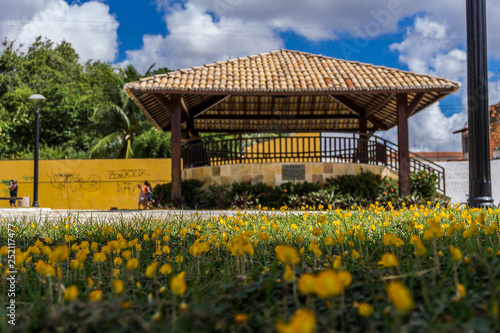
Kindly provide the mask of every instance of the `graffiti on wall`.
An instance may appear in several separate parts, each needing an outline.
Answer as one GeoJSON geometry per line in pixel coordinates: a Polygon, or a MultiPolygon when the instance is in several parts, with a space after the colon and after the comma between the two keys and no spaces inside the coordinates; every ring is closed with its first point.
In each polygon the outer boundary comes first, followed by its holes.
{"type": "Polygon", "coordinates": [[[108,170],[108,178],[111,180],[116,180],[132,178],[136,178],[146,176],[148,176],[145,169],[120,169],[116,170],[108,170]]]}
{"type": "Polygon", "coordinates": [[[48,175],[51,185],[55,188],[59,190],[69,190],[75,192],[81,190],[87,192],[94,192],[98,190],[101,186],[101,181],[100,177],[96,175],[92,175],[85,179],[77,173],[53,173],[48,175]]]}

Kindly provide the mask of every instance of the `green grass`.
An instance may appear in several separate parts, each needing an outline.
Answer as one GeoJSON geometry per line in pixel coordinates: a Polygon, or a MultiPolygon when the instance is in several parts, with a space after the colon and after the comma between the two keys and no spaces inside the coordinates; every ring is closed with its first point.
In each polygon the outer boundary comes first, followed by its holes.
{"type": "MultiPolygon", "coordinates": [[[[224,216],[206,219],[199,216],[162,218],[138,216],[128,219],[121,217],[104,217],[91,219],[76,215],[54,220],[23,217],[4,219],[0,225],[0,247],[8,244],[8,230],[15,226],[15,242],[19,250],[15,289],[16,326],[9,325],[5,311],[9,301],[7,277],[8,254],[4,248],[1,258],[2,267],[0,331],[35,332],[93,332],[97,331],[116,332],[194,332],[276,331],[278,322],[290,323],[288,329],[299,329],[293,318],[298,309],[307,309],[313,313],[316,331],[383,332],[417,331],[442,332],[487,332],[500,331],[500,242],[498,210],[465,210],[424,206],[397,210],[373,205],[366,209],[307,212],[277,212],[264,210],[252,215],[243,212],[232,217],[224,216]],[[320,272],[330,270],[350,272],[353,280],[340,295],[326,298],[302,294],[299,282],[306,272],[314,274],[318,286],[321,281],[320,272]],[[295,279],[287,283],[284,276],[285,264],[277,259],[275,247],[286,243],[299,251],[300,263],[291,266],[295,279]],[[400,281],[409,291],[414,304],[409,311],[402,311],[389,297],[387,288],[390,281],[400,281]],[[35,267],[40,260],[46,263],[55,256],[50,254],[60,244],[71,249],[68,258],[53,264],[55,276],[47,276],[35,267]],[[253,255],[233,256],[231,239],[239,235],[250,242],[253,255]],[[128,247],[106,253],[105,262],[94,262],[94,254],[114,247],[119,233],[127,242],[128,247]],[[171,279],[185,271],[186,292],[180,296],[170,290],[171,279]],[[82,269],[71,269],[70,264],[86,241],[89,247],[82,269]],[[400,263],[396,267],[382,268],[378,263],[386,252],[394,254],[400,263]],[[439,225],[444,235],[436,239],[423,239],[433,219],[439,225]],[[412,235],[418,235],[426,249],[425,255],[415,255],[416,247],[409,242],[412,235]],[[126,251],[140,262],[136,270],[126,270],[126,261],[121,255],[126,251]],[[394,234],[405,243],[398,247],[383,244],[384,234],[394,234]],[[369,318],[359,315],[359,304],[364,302],[373,306],[374,312],[369,318]],[[208,251],[194,257],[192,244],[208,242],[208,251]],[[69,286],[77,286],[78,295],[74,300],[64,299],[65,291],[69,286]],[[113,292],[112,284],[117,278],[124,283],[125,289],[119,296],[113,292]],[[449,246],[457,247],[464,257],[454,262],[449,246]],[[101,290],[103,294],[101,301],[91,302],[88,296],[96,290],[101,290]],[[146,277],[146,268],[154,262],[158,263],[155,276],[146,277]],[[477,224],[477,234],[464,239],[464,231],[477,224]],[[169,274],[159,274],[159,268],[168,263],[173,271],[169,274]],[[458,284],[465,288],[466,296],[458,296],[458,284]],[[115,257],[123,258],[121,266],[114,263],[115,257]],[[171,253],[160,251],[167,244],[171,253]],[[356,259],[353,250],[360,254],[356,259]]],[[[401,299],[409,297],[397,291],[401,299]]]]}

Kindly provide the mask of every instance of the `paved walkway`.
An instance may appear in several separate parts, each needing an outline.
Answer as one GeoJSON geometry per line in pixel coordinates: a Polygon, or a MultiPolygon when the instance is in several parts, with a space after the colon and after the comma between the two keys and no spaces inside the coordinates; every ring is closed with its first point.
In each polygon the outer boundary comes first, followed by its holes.
{"type": "MultiPolygon", "coordinates": [[[[90,218],[110,217],[115,218],[132,218],[140,216],[144,217],[148,217],[152,216],[157,218],[188,217],[198,214],[204,218],[215,217],[222,215],[232,216],[237,214],[238,210],[64,210],[44,208],[0,208],[0,219],[26,217],[34,217],[44,219],[52,219],[65,218],[69,216],[78,217],[79,220],[90,218]]],[[[243,212],[250,214],[257,214],[263,211],[245,211],[243,212]]],[[[281,213],[280,211],[270,212],[267,213],[281,213]]]]}

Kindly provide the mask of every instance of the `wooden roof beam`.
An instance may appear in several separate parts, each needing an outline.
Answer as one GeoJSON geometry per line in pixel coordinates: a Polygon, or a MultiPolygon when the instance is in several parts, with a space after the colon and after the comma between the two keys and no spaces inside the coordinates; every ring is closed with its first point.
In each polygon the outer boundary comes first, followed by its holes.
{"type": "Polygon", "coordinates": [[[336,100],[347,108],[354,113],[359,117],[363,117],[365,114],[365,110],[364,110],[355,104],[352,100],[348,98],[343,95],[329,95],[335,100],[336,100]]]}
{"type": "Polygon", "coordinates": [[[382,130],[388,130],[389,128],[382,122],[378,120],[372,115],[372,116],[367,117],[367,120],[374,125],[377,129],[382,130]]]}
{"type": "Polygon", "coordinates": [[[218,104],[222,102],[232,95],[214,95],[209,98],[190,110],[189,109],[189,113],[190,117],[199,119],[198,118],[197,116],[212,108],[218,104]]]}
{"type": "Polygon", "coordinates": [[[407,106],[406,111],[406,117],[408,118],[414,114],[419,104],[422,100],[425,95],[425,93],[419,92],[421,93],[416,93],[416,94],[411,103],[407,106]]]}
{"type": "Polygon", "coordinates": [[[365,119],[370,116],[377,112],[380,109],[392,101],[396,94],[395,93],[391,93],[383,100],[375,106],[375,107],[368,111],[366,113],[364,116],[365,119]]]}
{"type": "MultiPolygon", "coordinates": [[[[172,113],[175,106],[175,105],[172,101],[168,99],[161,93],[151,93],[151,94],[157,101],[165,106],[172,113]]],[[[183,124],[187,122],[189,118],[189,117],[182,98],[182,95],[179,94],[181,108],[184,112],[181,113],[181,124],[183,124]]],[[[166,130],[164,131],[170,130],[170,125],[163,129],[166,130]]]]}
{"type": "Polygon", "coordinates": [[[284,116],[271,118],[272,114],[268,117],[255,115],[233,115],[229,116],[223,115],[202,115],[194,119],[197,120],[274,120],[318,120],[341,119],[359,119],[359,117],[355,115],[347,114],[349,115],[316,115],[284,116]]]}

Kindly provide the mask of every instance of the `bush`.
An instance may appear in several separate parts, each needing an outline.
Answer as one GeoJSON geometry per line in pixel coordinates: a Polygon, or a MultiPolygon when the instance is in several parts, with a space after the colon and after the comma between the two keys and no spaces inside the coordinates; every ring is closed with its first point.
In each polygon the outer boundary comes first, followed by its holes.
{"type": "Polygon", "coordinates": [[[433,199],[437,197],[437,187],[439,180],[438,175],[433,173],[428,173],[424,171],[417,171],[419,172],[412,173],[410,178],[411,190],[412,195],[418,200],[427,199],[433,199]]]}
{"type": "Polygon", "coordinates": [[[141,134],[133,140],[132,148],[135,158],[166,158],[171,157],[171,137],[170,133],[166,133],[161,131],[156,130],[155,128],[151,128],[151,129],[141,134]]]}
{"type": "Polygon", "coordinates": [[[338,195],[346,195],[348,194],[355,198],[364,199],[370,199],[372,200],[377,197],[382,179],[380,176],[368,171],[363,171],[357,175],[342,175],[335,177],[328,178],[326,181],[327,186],[333,188],[338,195]]]}
{"type": "Polygon", "coordinates": [[[196,180],[185,180],[182,185],[183,197],[182,201],[178,203],[172,203],[170,194],[171,190],[170,183],[156,186],[154,190],[155,196],[161,207],[170,206],[176,206],[185,208],[214,209],[234,208],[239,209],[253,209],[259,206],[278,209],[283,206],[287,206],[293,209],[304,207],[332,206],[338,208],[348,208],[352,206],[368,206],[377,201],[384,206],[391,202],[396,208],[404,203],[408,205],[429,201],[436,202],[437,193],[436,188],[438,179],[437,175],[420,171],[411,175],[411,182],[412,196],[405,198],[400,198],[398,181],[388,177],[383,178],[369,171],[364,171],[357,175],[342,175],[326,179],[324,186],[314,183],[307,182],[297,183],[288,182],[277,186],[271,186],[261,182],[254,184],[247,182],[238,182],[231,185],[211,185],[206,191],[201,189],[203,182],[196,180]]]}
{"type": "Polygon", "coordinates": [[[208,204],[210,202],[205,191],[200,188],[205,184],[201,181],[196,179],[182,181],[182,199],[178,202],[173,202],[171,195],[171,182],[155,186],[153,190],[153,194],[156,205],[161,208],[164,207],[175,207],[188,209],[192,208],[197,209],[204,209],[209,207],[208,204]]]}

